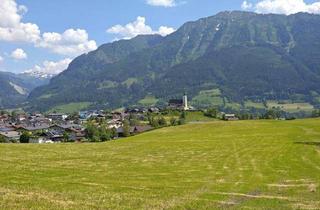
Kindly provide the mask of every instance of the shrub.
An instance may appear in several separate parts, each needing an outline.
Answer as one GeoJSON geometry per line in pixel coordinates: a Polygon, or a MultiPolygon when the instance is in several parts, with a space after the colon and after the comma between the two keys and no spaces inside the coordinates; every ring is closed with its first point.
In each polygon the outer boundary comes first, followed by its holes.
{"type": "Polygon", "coordinates": [[[6,143],[6,141],[5,136],[4,138],[1,134],[0,137],[0,143],[6,143]]]}
{"type": "Polygon", "coordinates": [[[130,125],[128,121],[124,121],[123,128],[123,136],[125,137],[129,137],[131,135],[130,132],[130,125]]]}
{"type": "Polygon", "coordinates": [[[20,137],[20,143],[29,143],[30,139],[30,134],[28,132],[24,132],[20,137]]]}
{"type": "Polygon", "coordinates": [[[159,126],[163,127],[167,126],[167,122],[163,116],[161,116],[158,121],[159,126]]]}
{"type": "Polygon", "coordinates": [[[210,108],[205,112],[205,116],[213,118],[217,118],[218,110],[215,108],[210,108]]]}
{"type": "Polygon", "coordinates": [[[170,119],[170,122],[171,126],[176,126],[178,123],[177,119],[173,117],[170,119]]]}

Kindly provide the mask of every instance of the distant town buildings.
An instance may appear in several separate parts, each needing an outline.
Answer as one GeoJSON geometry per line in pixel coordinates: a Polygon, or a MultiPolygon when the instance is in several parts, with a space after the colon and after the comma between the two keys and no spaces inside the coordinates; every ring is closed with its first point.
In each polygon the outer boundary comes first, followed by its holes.
{"type": "MultiPolygon", "coordinates": [[[[133,115],[139,120],[145,119],[145,115],[150,111],[147,109],[129,109],[125,111],[105,113],[104,111],[80,111],[77,116],[71,117],[63,113],[50,113],[45,115],[37,113],[31,114],[19,114],[14,116],[10,116],[7,114],[0,115],[0,138],[5,140],[8,143],[18,143],[22,134],[26,133],[30,136],[29,143],[56,143],[68,141],[75,142],[84,140],[87,136],[86,124],[91,121],[96,122],[96,126],[100,127],[104,125],[105,129],[113,130],[114,128],[116,137],[123,137],[124,127],[124,121],[133,115]]],[[[135,125],[130,127],[130,135],[138,134],[153,129],[150,125],[135,125]]],[[[156,113],[160,110],[157,108],[150,108],[151,113],[156,113]]]]}
{"type": "MultiPolygon", "coordinates": [[[[176,125],[182,122],[180,118],[186,115],[185,111],[195,111],[188,103],[188,97],[185,93],[180,99],[173,99],[169,100],[167,107],[162,108],[154,106],[147,108],[130,108],[120,111],[115,111],[109,112],[101,110],[81,111],[78,114],[68,115],[64,113],[51,113],[47,114],[35,113],[29,113],[9,114],[3,111],[0,115],[0,142],[19,142],[22,135],[29,135],[29,143],[45,143],[74,142],[86,141],[94,135],[88,131],[88,124],[99,132],[110,132],[113,136],[104,133],[104,137],[109,138],[115,138],[142,133],[158,127],[170,125],[176,125]],[[164,118],[163,113],[171,113],[167,110],[173,110],[181,112],[181,116],[177,115],[171,117],[170,121],[164,118]]],[[[240,119],[234,114],[228,114],[222,113],[224,120],[232,121],[240,119]]]]}

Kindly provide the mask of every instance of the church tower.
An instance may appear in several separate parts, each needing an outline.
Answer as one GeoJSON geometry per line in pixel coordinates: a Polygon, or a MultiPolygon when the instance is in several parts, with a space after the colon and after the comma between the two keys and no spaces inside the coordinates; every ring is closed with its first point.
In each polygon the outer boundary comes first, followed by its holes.
{"type": "Polygon", "coordinates": [[[188,98],[186,92],[183,97],[183,108],[184,110],[188,110],[189,109],[188,104],[188,98]]]}

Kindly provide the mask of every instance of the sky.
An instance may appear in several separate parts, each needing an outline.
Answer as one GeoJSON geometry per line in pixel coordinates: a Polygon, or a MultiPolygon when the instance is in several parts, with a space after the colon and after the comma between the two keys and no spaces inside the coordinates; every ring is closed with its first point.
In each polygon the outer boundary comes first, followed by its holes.
{"type": "Polygon", "coordinates": [[[238,10],[251,11],[259,13],[271,13],[288,15],[299,12],[304,12],[320,14],[320,1],[310,0],[193,0],[74,0],[56,0],[52,1],[36,0],[0,0],[0,71],[7,71],[16,73],[27,72],[43,72],[55,74],[65,70],[72,59],[82,54],[96,49],[102,44],[122,39],[128,39],[140,34],[159,34],[165,36],[177,30],[183,23],[212,15],[222,11],[238,10]]]}

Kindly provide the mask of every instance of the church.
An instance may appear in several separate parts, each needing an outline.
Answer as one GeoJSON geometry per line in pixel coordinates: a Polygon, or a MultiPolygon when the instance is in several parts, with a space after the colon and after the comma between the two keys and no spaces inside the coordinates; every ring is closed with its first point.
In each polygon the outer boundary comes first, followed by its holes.
{"type": "Polygon", "coordinates": [[[189,110],[188,101],[188,99],[187,94],[184,94],[182,98],[183,99],[173,99],[169,100],[168,108],[172,109],[185,110],[189,110]]]}

